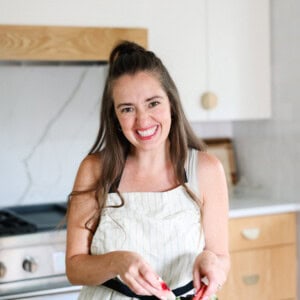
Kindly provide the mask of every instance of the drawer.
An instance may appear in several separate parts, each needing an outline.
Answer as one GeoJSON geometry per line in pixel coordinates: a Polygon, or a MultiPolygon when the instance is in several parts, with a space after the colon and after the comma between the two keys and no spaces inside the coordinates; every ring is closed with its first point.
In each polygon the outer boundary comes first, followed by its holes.
{"type": "Polygon", "coordinates": [[[229,246],[231,252],[241,250],[245,250],[278,245],[296,243],[296,215],[293,213],[288,213],[286,214],[282,214],[251,217],[247,218],[233,219],[229,220],[229,246]]]}
{"type": "Polygon", "coordinates": [[[296,299],[296,245],[286,245],[270,248],[263,248],[256,250],[238,252],[231,254],[231,262],[232,264],[227,281],[224,285],[222,290],[218,294],[218,300],[239,300],[268,299],[276,300],[289,299],[296,299]]]}

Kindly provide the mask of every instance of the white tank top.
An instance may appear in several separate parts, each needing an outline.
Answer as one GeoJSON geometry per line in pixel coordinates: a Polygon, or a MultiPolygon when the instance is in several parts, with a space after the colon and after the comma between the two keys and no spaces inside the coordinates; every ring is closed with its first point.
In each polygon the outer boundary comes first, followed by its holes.
{"type": "MultiPolygon", "coordinates": [[[[94,235],[91,246],[91,254],[96,255],[118,250],[134,251],[140,254],[151,266],[160,277],[173,289],[183,286],[193,280],[192,273],[193,266],[196,256],[204,249],[204,236],[201,226],[201,217],[199,207],[196,203],[186,192],[183,186],[179,186],[171,190],[163,192],[134,192],[122,193],[126,203],[121,208],[104,208],[102,212],[101,221],[94,235]]],[[[131,299],[104,286],[84,286],[79,296],[79,300],[106,300],[110,299],[119,300],[131,299]]],[[[186,166],[187,186],[199,197],[199,183],[197,174],[198,158],[198,150],[190,149],[186,166]]],[[[120,204],[120,197],[115,193],[109,193],[106,206],[120,204]]]]}

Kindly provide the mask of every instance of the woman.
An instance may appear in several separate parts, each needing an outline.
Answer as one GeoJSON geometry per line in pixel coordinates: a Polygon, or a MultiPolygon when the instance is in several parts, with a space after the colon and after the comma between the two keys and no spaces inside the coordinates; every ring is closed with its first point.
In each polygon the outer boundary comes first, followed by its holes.
{"type": "Polygon", "coordinates": [[[109,69],[102,100],[101,119],[100,127],[96,141],[89,154],[80,165],[73,189],[69,199],[66,261],[67,275],[71,283],[84,286],[78,299],[125,299],[151,295],[159,299],[171,299],[170,294],[162,280],[179,295],[186,294],[194,287],[196,291],[203,290],[202,277],[208,280],[202,299],[207,299],[217,291],[225,281],[229,268],[227,225],[228,200],[226,182],[222,166],[216,158],[204,152],[199,141],[192,131],[184,115],[175,85],[164,65],[154,54],[131,42],[122,42],[111,52],[109,69]]]}

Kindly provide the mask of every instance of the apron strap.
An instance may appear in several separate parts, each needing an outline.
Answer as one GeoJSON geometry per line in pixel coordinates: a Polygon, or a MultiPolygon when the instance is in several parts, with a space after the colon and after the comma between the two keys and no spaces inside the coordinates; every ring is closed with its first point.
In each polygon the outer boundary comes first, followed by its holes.
{"type": "MultiPolygon", "coordinates": [[[[115,278],[107,281],[102,284],[104,286],[114,290],[128,297],[135,298],[143,300],[154,300],[159,299],[154,296],[143,296],[137,295],[133,292],[123,283],[117,278],[115,278]]],[[[193,288],[193,283],[192,281],[187,284],[181,287],[172,290],[175,295],[179,296],[188,292],[192,290],[193,288]]]]}

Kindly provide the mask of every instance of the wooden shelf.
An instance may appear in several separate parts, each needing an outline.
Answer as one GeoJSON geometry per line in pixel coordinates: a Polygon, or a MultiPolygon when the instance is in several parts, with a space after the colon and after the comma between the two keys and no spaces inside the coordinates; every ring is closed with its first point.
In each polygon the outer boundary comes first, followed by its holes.
{"type": "Polygon", "coordinates": [[[74,27],[52,26],[24,26],[0,25],[0,61],[107,61],[111,50],[119,41],[124,40],[134,41],[142,46],[147,48],[147,29],[141,28],[119,28],[97,27],[74,27]]]}

